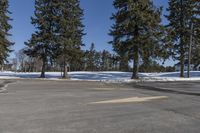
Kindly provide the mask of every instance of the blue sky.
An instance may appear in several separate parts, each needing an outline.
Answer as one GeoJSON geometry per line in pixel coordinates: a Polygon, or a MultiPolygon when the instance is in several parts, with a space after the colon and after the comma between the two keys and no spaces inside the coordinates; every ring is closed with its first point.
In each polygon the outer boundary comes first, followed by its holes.
{"type": "MultiPolygon", "coordinates": [[[[84,22],[85,28],[85,33],[87,33],[88,34],[84,36],[83,41],[86,46],[85,48],[88,48],[93,41],[97,50],[104,50],[102,49],[112,50],[111,44],[106,43],[112,40],[112,38],[108,34],[110,28],[113,22],[109,19],[111,15],[114,11],[113,6],[112,7],[113,0],[81,0],[81,6],[84,10],[84,15],[85,13],[83,24],[84,22]]],[[[11,18],[12,16],[13,20],[11,23],[13,27],[11,31],[12,35],[14,35],[10,38],[15,42],[15,46],[12,48],[16,51],[24,47],[24,42],[28,40],[33,32],[34,32],[34,28],[31,24],[30,17],[33,16],[34,8],[34,0],[10,0],[10,9],[9,9],[12,13],[11,18]]],[[[159,6],[163,6],[165,10],[168,5],[167,0],[154,0],[156,5],[159,6]]],[[[163,19],[163,23],[166,23],[166,19],[163,19]]]]}

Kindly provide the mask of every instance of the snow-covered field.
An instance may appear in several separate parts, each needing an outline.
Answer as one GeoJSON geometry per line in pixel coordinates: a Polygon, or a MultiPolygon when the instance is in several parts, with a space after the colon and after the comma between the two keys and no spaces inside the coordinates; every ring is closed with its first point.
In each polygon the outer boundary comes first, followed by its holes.
{"type": "MultiPolygon", "coordinates": [[[[134,81],[130,79],[130,78],[132,74],[131,72],[69,72],[70,80],[81,80],[100,81],[112,81],[125,82],[134,81]]],[[[183,81],[196,80],[200,80],[200,72],[194,71],[192,71],[191,74],[191,78],[179,78],[179,72],[161,73],[141,73],[139,74],[141,82],[142,81],[183,81]]],[[[34,78],[39,78],[40,74],[39,72],[37,73],[24,73],[6,72],[0,72],[0,79],[18,79],[23,78],[27,79],[34,78]]],[[[59,72],[46,72],[46,79],[56,80],[61,79],[61,73],[59,72]]]]}

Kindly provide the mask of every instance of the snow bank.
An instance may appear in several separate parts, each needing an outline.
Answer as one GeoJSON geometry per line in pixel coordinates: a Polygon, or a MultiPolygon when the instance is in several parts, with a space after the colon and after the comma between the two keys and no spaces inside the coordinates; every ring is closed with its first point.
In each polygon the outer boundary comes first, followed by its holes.
{"type": "MultiPolygon", "coordinates": [[[[132,75],[132,73],[130,72],[118,72],[114,71],[98,72],[88,72],[82,71],[80,72],[69,72],[70,79],[73,80],[92,81],[97,81],[116,82],[130,82],[135,81],[130,79],[130,78],[132,75]]],[[[141,77],[139,81],[193,81],[200,80],[200,72],[198,71],[192,71],[191,74],[191,78],[179,78],[179,72],[161,73],[140,73],[139,76],[141,77]]],[[[24,73],[6,72],[0,72],[0,79],[26,79],[39,78],[40,74],[39,72],[31,73],[24,73]]],[[[49,79],[53,80],[57,80],[61,78],[61,73],[59,72],[46,72],[46,78],[49,79]]]]}

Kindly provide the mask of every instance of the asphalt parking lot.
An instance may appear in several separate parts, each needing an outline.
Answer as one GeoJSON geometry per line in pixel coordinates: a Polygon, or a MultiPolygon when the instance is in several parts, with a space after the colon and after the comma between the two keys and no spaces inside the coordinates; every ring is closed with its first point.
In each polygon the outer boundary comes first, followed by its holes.
{"type": "Polygon", "coordinates": [[[198,90],[200,86],[199,82],[183,82],[147,83],[141,83],[117,84],[100,82],[60,81],[21,80],[1,82],[1,87],[6,89],[0,93],[0,133],[199,133],[200,129],[200,98],[198,94],[198,90]],[[183,91],[185,93],[179,93],[183,91]]]}

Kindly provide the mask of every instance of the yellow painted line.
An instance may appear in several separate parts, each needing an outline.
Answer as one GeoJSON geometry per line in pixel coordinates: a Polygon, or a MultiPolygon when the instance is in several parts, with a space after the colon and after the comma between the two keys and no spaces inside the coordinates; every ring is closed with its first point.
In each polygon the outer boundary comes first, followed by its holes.
{"type": "Polygon", "coordinates": [[[128,90],[132,90],[134,89],[126,88],[92,88],[92,90],[101,91],[116,91],[114,90],[118,91],[121,90],[119,91],[128,90]]]}
{"type": "Polygon", "coordinates": [[[100,90],[104,91],[108,91],[117,90],[114,88],[93,88],[93,90],[97,90],[102,91],[100,90]]]}
{"type": "Polygon", "coordinates": [[[166,96],[157,96],[153,97],[134,97],[130,98],[118,99],[105,101],[93,102],[89,103],[92,104],[111,104],[126,103],[135,103],[142,102],[146,102],[154,100],[158,100],[167,99],[169,98],[166,96]]]}

